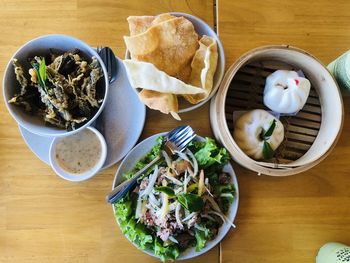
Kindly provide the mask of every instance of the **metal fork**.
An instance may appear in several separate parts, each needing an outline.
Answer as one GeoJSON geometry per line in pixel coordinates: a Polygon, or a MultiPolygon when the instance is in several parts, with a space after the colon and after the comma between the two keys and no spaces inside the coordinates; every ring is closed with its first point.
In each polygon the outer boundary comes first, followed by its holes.
{"type": "Polygon", "coordinates": [[[101,58],[105,65],[107,69],[109,81],[111,83],[115,81],[117,74],[117,61],[115,56],[111,48],[98,46],[97,48],[97,52],[101,58]]]}
{"type": "MultiPolygon", "coordinates": [[[[194,139],[196,135],[191,127],[187,125],[183,125],[185,126],[180,126],[176,128],[171,131],[165,136],[164,141],[165,150],[169,152],[172,155],[176,153],[177,151],[180,152],[184,151],[189,143],[194,139]]],[[[160,154],[151,162],[142,169],[136,173],[133,177],[127,180],[120,184],[111,191],[106,197],[107,201],[112,204],[118,201],[126,195],[136,184],[139,177],[151,167],[157,163],[161,158],[160,154]]]]}

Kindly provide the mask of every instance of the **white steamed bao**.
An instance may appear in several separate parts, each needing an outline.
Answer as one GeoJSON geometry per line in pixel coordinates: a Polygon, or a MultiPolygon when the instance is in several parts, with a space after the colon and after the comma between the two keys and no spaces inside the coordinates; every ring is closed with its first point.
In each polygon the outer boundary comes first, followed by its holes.
{"type": "Polygon", "coordinates": [[[276,125],[274,130],[270,137],[266,140],[271,146],[272,150],[276,150],[283,140],[284,138],[284,128],[282,123],[270,113],[264,110],[256,109],[245,113],[239,117],[235,124],[234,134],[234,138],[236,142],[243,152],[253,159],[258,160],[263,159],[263,149],[264,141],[260,137],[262,130],[267,131],[271,125],[274,119],[276,121],[276,125]]]}
{"type": "Polygon", "coordinates": [[[267,77],[264,91],[264,95],[263,99],[265,105],[273,111],[278,113],[289,114],[297,113],[299,111],[303,108],[309,95],[310,87],[311,86],[309,80],[305,78],[299,76],[297,72],[293,71],[285,70],[278,70],[271,74],[267,77]]]}

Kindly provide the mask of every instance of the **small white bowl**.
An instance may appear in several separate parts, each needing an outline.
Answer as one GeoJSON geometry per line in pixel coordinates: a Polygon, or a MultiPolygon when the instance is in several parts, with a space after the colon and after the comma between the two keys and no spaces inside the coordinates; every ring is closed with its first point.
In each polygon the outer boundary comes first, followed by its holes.
{"type": "Polygon", "coordinates": [[[94,133],[98,138],[100,142],[101,146],[101,156],[99,160],[95,166],[91,169],[81,174],[71,173],[63,169],[57,162],[55,156],[55,148],[59,140],[63,139],[65,137],[56,137],[52,142],[50,147],[49,158],[52,169],[54,170],[57,175],[66,180],[77,182],[86,180],[92,177],[97,174],[102,167],[105,162],[107,155],[107,147],[106,142],[104,138],[100,132],[96,129],[92,127],[88,127],[85,129],[88,129],[94,133]]]}
{"type": "MultiPolygon", "coordinates": [[[[182,99],[180,100],[179,107],[179,113],[183,113],[191,111],[196,109],[200,107],[210,100],[216,93],[219,87],[225,72],[225,58],[224,49],[221,42],[219,38],[215,32],[207,23],[195,16],[186,13],[176,12],[170,12],[170,14],[179,17],[183,17],[189,20],[193,25],[196,31],[199,36],[207,35],[215,39],[217,43],[218,58],[217,65],[213,80],[213,86],[211,91],[208,97],[204,100],[194,105],[182,99]]],[[[126,50],[125,57],[126,59],[130,59],[130,54],[128,50],[126,50]]]]}
{"type": "Polygon", "coordinates": [[[3,95],[5,103],[9,112],[18,124],[32,133],[43,136],[66,136],[78,132],[92,124],[103,110],[107,99],[109,83],[107,71],[103,62],[95,50],[85,43],[80,40],[69,36],[56,34],[52,35],[47,35],[36,38],[26,43],[18,49],[9,62],[4,72],[3,85],[3,95]],[[44,55],[48,54],[50,48],[66,51],[72,49],[78,48],[85,55],[89,57],[95,56],[97,59],[102,69],[104,82],[100,85],[105,87],[103,101],[98,110],[85,124],[75,130],[70,131],[60,128],[48,125],[39,117],[26,112],[20,107],[7,102],[19,91],[20,86],[16,79],[12,63],[12,58],[16,58],[23,64],[29,57],[33,57],[36,55],[44,55]]]}

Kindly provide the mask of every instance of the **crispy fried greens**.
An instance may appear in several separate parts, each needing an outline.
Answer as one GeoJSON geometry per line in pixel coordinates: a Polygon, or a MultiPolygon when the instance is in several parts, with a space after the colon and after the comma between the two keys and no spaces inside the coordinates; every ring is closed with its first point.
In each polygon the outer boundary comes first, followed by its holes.
{"type": "Polygon", "coordinates": [[[10,99],[9,102],[22,107],[29,113],[39,115],[45,122],[60,128],[72,130],[80,126],[94,115],[102,103],[104,91],[102,85],[97,85],[103,74],[101,68],[96,58],[89,59],[85,59],[80,50],[76,49],[62,53],[50,49],[50,54],[47,58],[36,56],[28,61],[30,66],[27,76],[25,69],[16,58],[12,62],[16,77],[21,87],[20,92],[10,99]]]}

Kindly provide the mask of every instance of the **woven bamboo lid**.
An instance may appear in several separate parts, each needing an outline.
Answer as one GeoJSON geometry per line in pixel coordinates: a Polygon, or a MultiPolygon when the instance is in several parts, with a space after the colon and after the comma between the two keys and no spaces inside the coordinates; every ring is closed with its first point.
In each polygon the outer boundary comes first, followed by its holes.
{"type": "Polygon", "coordinates": [[[334,147],[339,137],[343,122],[343,104],[341,95],[337,84],[327,69],[315,57],[300,49],[293,47],[281,45],[282,46],[264,46],[250,51],[239,58],[229,69],[226,73],[216,96],[211,103],[210,114],[211,124],[215,137],[228,149],[234,160],[243,166],[260,174],[279,176],[290,175],[306,171],[324,159],[334,147]],[[302,70],[311,83],[310,95],[304,107],[297,115],[280,118],[285,128],[285,138],[276,153],[276,158],[268,162],[262,162],[251,159],[237,145],[232,136],[234,127],[233,112],[238,111],[246,111],[259,108],[268,109],[264,106],[262,96],[266,77],[277,69],[302,70]]]}

